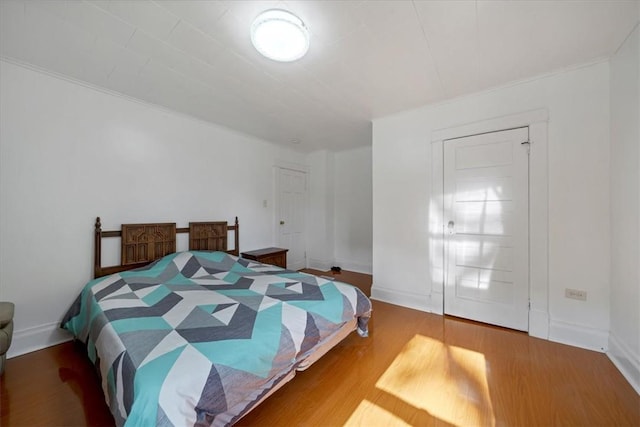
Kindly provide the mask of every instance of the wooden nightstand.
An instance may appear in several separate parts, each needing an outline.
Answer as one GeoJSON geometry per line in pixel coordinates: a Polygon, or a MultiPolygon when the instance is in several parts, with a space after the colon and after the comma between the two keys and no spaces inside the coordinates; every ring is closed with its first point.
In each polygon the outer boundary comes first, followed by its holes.
{"type": "Polygon", "coordinates": [[[265,248],[241,253],[241,257],[247,259],[254,260],[262,263],[274,265],[284,268],[286,268],[287,264],[287,260],[286,260],[288,249],[279,248],[275,247],[268,247],[270,248],[265,248]]]}

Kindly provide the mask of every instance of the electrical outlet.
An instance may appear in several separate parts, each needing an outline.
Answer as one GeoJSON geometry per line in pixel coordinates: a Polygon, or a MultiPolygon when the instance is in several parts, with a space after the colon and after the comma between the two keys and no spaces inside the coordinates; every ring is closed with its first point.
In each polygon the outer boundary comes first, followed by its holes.
{"type": "Polygon", "coordinates": [[[587,292],[583,290],[579,290],[567,288],[565,290],[565,297],[567,298],[585,301],[587,300],[587,292]]]}

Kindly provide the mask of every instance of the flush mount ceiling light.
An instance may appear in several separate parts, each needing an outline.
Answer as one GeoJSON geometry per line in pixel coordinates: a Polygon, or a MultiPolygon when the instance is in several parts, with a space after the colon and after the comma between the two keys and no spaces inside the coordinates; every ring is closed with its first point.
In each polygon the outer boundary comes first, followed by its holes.
{"type": "Polygon", "coordinates": [[[262,55],[273,60],[283,62],[290,62],[299,59],[305,55],[309,47],[309,34],[307,29],[302,20],[288,11],[277,9],[270,9],[257,16],[251,27],[251,39],[254,46],[262,55]]]}

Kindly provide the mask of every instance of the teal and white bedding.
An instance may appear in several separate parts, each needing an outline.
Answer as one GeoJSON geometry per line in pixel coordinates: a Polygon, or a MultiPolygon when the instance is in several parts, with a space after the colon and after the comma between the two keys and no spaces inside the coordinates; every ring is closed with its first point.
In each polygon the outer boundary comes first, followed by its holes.
{"type": "Polygon", "coordinates": [[[358,319],[358,333],[365,337],[372,304],[363,293],[349,285],[232,256],[222,252],[193,252],[173,253],[141,269],[111,275],[88,282],[61,324],[86,345],[88,354],[101,376],[104,393],[118,426],[150,426],[231,425],[247,412],[321,343],[348,321],[358,319]]]}

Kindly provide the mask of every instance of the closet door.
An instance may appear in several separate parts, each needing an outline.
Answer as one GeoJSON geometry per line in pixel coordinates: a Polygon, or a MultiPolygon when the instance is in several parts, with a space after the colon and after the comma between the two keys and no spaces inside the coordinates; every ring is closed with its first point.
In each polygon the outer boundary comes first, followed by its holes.
{"type": "Polygon", "coordinates": [[[445,313],[452,315],[524,331],[528,330],[529,297],[528,198],[528,128],[515,129],[448,140],[444,142],[445,251],[445,313]]]}

